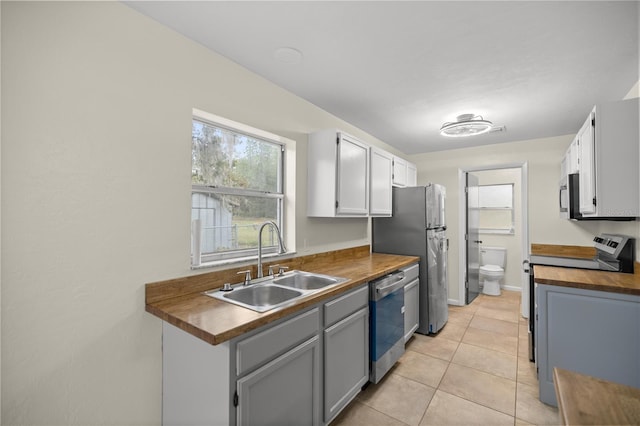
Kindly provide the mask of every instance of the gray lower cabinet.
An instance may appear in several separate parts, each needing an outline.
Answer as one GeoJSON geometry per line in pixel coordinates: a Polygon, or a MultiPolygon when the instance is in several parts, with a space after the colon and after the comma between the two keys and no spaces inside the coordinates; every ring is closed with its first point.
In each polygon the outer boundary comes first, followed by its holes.
{"type": "Polygon", "coordinates": [[[369,311],[368,307],[369,293],[368,283],[324,304],[324,331],[323,335],[324,351],[324,422],[327,424],[359,393],[361,388],[369,380],[369,311]]]}
{"type": "Polygon", "coordinates": [[[168,323],[163,321],[163,382],[162,425],[319,425],[328,424],[359,392],[368,379],[369,358],[368,307],[368,284],[364,284],[354,290],[267,325],[219,345],[211,345],[168,323]]]}
{"type": "Polygon", "coordinates": [[[236,410],[236,425],[319,425],[320,401],[320,310],[316,307],[278,324],[268,327],[260,332],[237,342],[236,349],[236,391],[237,395],[236,410]]]}
{"type": "Polygon", "coordinates": [[[318,425],[320,402],[320,370],[319,359],[320,345],[318,335],[291,350],[250,374],[238,380],[237,385],[239,400],[237,415],[237,424],[244,425],[318,425]]]}
{"type": "Polygon", "coordinates": [[[417,278],[409,282],[404,288],[404,332],[405,332],[404,339],[405,343],[411,338],[418,327],[419,323],[419,279],[417,278]]]}
{"type": "Polygon", "coordinates": [[[540,400],[545,403],[558,406],[553,382],[553,368],[557,367],[631,386],[640,387],[640,296],[556,286],[536,284],[537,320],[537,356],[540,400]]]}
{"type": "Polygon", "coordinates": [[[368,306],[360,310],[325,330],[324,335],[324,374],[325,378],[324,399],[324,419],[327,423],[332,419],[359,393],[362,386],[368,381],[369,373],[369,353],[368,346],[369,324],[368,306]]]}

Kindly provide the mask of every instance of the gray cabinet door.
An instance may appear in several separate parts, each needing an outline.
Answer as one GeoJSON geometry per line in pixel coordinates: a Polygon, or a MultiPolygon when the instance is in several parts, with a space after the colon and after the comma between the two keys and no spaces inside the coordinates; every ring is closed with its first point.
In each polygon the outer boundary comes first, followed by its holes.
{"type": "Polygon", "coordinates": [[[629,295],[537,284],[537,289],[538,323],[537,321],[539,388],[541,401],[556,406],[557,402],[553,382],[553,368],[557,367],[631,386],[640,387],[640,297],[629,295]]]}
{"type": "Polygon", "coordinates": [[[405,333],[404,338],[405,343],[412,337],[413,333],[417,330],[419,322],[419,281],[417,278],[405,286],[404,291],[404,301],[405,305],[404,318],[404,329],[405,333]]]}
{"type": "Polygon", "coordinates": [[[328,423],[347,404],[359,393],[362,386],[369,380],[369,331],[368,308],[364,308],[325,330],[324,335],[324,374],[325,378],[324,401],[324,420],[328,423]]]}
{"type": "Polygon", "coordinates": [[[276,426],[293,425],[319,425],[320,409],[320,350],[319,337],[316,336],[289,351],[250,374],[237,381],[237,388],[239,403],[237,410],[237,425],[272,425],[276,426]]]}

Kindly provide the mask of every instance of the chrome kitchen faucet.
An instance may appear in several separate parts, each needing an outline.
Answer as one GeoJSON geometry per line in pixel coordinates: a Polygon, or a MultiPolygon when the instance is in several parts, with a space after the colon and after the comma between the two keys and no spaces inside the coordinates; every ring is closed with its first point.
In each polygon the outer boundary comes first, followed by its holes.
{"type": "Polygon", "coordinates": [[[270,225],[275,229],[278,240],[279,246],[278,254],[282,254],[286,253],[286,248],[283,243],[279,228],[275,222],[271,221],[267,221],[262,224],[259,229],[258,242],[258,255],[257,274],[257,278],[263,278],[262,259],[262,232],[265,226],[270,225]]]}

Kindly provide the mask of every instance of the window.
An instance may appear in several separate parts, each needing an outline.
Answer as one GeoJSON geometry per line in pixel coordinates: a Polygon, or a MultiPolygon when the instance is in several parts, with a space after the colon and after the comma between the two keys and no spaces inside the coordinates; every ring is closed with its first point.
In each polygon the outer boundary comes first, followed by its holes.
{"type": "MultiPolygon", "coordinates": [[[[259,227],[266,221],[273,221],[283,231],[284,191],[283,177],[284,173],[285,144],[275,135],[218,117],[195,111],[192,126],[192,206],[191,210],[192,230],[192,266],[230,259],[248,259],[257,256],[259,227]]],[[[278,238],[272,226],[266,226],[263,232],[263,254],[278,252],[278,238]]]]}
{"type": "Polygon", "coordinates": [[[514,188],[514,184],[500,184],[498,185],[483,185],[479,186],[479,224],[480,232],[487,233],[514,234],[514,228],[513,196],[514,188]]]}

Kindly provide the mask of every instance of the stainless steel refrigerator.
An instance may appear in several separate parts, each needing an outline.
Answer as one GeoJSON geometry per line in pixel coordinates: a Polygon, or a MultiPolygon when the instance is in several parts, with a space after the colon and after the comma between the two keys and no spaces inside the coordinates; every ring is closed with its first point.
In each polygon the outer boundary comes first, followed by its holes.
{"type": "Polygon", "coordinates": [[[393,217],[372,218],[372,252],[420,256],[419,284],[419,325],[417,332],[424,334],[436,333],[446,324],[448,317],[448,287],[447,266],[448,240],[446,236],[445,209],[446,189],[442,185],[430,184],[422,187],[393,188],[393,217]]]}

